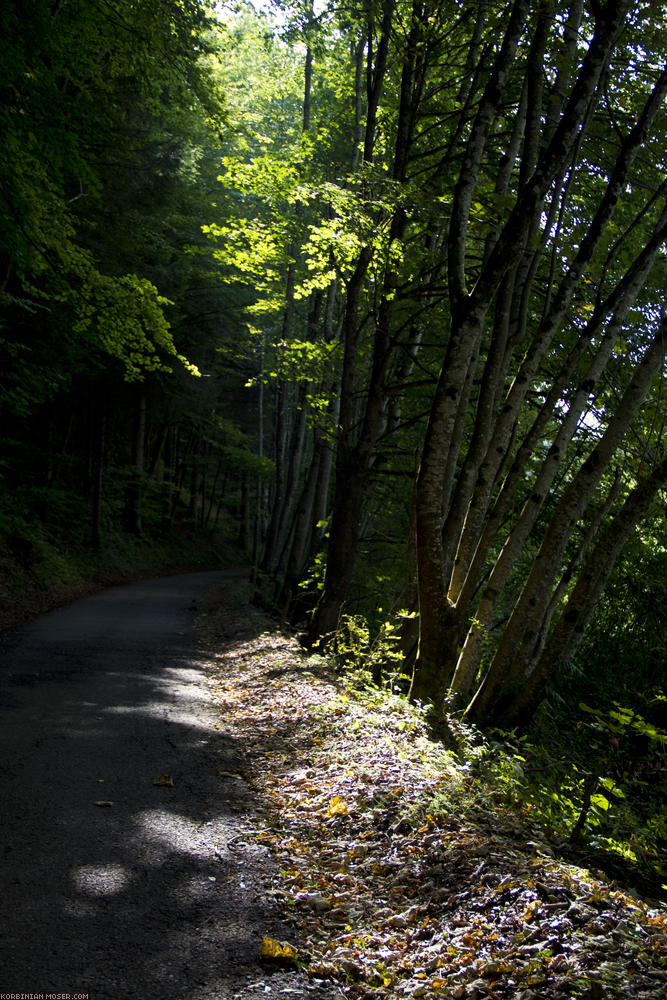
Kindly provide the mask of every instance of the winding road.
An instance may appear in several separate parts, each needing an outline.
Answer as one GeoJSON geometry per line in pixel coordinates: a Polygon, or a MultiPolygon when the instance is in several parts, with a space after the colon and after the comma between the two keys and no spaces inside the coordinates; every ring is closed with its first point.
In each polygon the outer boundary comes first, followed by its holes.
{"type": "Polygon", "coordinates": [[[0,992],[60,991],[90,996],[90,1000],[223,1000],[270,995],[313,996],[306,980],[290,970],[269,973],[256,960],[262,934],[280,934],[265,882],[272,866],[262,850],[234,849],[234,840],[243,829],[252,794],[236,775],[243,750],[219,729],[194,641],[192,623],[195,600],[230,573],[214,572],[182,575],[116,587],[46,615],[0,639],[0,913],[0,992]]]}

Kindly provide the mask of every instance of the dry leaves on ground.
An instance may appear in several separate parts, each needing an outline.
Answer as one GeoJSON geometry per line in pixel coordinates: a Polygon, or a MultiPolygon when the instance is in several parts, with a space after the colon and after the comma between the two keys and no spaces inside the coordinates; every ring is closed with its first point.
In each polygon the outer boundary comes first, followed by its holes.
{"type": "Polygon", "coordinates": [[[221,607],[211,603],[199,626],[209,654],[211,692],[220,712],[220,724],[246,748],[241,777],[258,793],[266,808],[253,839],[269,848],[278,860],[281,873],[273,891],[293,922],[300,953],[313,980],[333,981],[348,998],[444,998],[448,1000],[598,998],[659,1000],[667,995],[667,924],[665,912],[649,906],[601,878],[556,859],[548,845],[536,843],[512,812],[468,808],[460,815],[442,804],[456,801],[467,777],[443,747],[429,739],[422,721],[399,699],[388,702],[350,695],[321,658],[306,658],[294,640],[274,632],[257,633],[268,624],[258,612],[244,610],[239,594],[226,591],[221,607]]]}

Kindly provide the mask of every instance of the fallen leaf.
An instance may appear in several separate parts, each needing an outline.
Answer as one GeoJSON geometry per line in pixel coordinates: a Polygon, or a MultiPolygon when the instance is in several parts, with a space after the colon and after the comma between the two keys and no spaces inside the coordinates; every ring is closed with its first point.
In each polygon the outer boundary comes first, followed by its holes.
{"type": "Polygon", "coordinates": [[[328,898],[313,892],[300,891],[296,893],[294,899],[297,904],[309,906],[317,912],[323,912],[331,909],[332,904],[328,898]]]}
{"type": "Polygon", "coordinates": [[[347,815],[349,811],[348,803],[342,798],[336,795],[331,800],[326,814],[328,818],[335,815],[347,815]]]}
{"type": "Polygon", "coordinates": [[[297,957],[297,949],[285,942],[281,942],[264,936],[260,949],[260,958],[283,962],[294,962],[297,957]]]}
{"type": "Polygon", "coordinates": [[[108,800],[98,800],[93,802],[93,804],[99,807],[111,807],[113,804],[113,802],[108,800]]]}
{"type": "Polygon", "coordinates": [[[172,778],[168,775],[161,773],[157,779],[152,783],[157,786],[170,787],[174,787],[174,783],[172,778]]]}

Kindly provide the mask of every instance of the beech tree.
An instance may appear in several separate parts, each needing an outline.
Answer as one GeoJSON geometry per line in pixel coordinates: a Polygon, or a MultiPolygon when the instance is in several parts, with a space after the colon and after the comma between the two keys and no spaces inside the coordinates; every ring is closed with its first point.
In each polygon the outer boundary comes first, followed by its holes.
{"type": "MultiPolygon", "coordinates": [[[[664,24],[656,8],[620,2],[485,3],[474,6],[388,1],[338,12],[334,5],[316,18],[330,48],[300,50],[309,126],[324,146],[295,164],[283,198],[300,206],[282,274],[288,296],[319,293],[327,309],[303,314],[304,341],[314,344],[323,332],[340,343],[340,369],[328,387],[337,426],[334,476],[324,574],[308,640],[334,635],[348,607],[359,543],[384,474],[410,477],[416,448],[411,531],[404,502],[401,518],[408,538],[406,601],[418,615],[405,619],[405,646],[419,627],[412,697],[441,703],[447,695],[479,723],[514,724],[533,710],[561,655],[572,656],[621,544],[648,510],[664,479],[662,422],[654,422],[642,454],[632,458],[630,445],[664,370],[665,329],[661,311],[666,229],[664,24]],[[347,121],[349,158],[335,157],[335,173],[324,165],[325,111],[332,111],[317,80],[335,77],[340,121],[347,121]],[[415,561],[414,591],[408,582],[415,561]]],[[[300,456],[286,494],[313,495],[313,466],[300,456]]],[[[284,219],[264,196],[274,233],[284,219]]],[[[276,522],[293,529],[293,512],[283,505],[276,522]]],[[[258,177],[267,170],[254,159],[258,177]]]]}
{"type": "Polygon", "coordinates": [[[136,534],[161,532],[184,521],[209,528],[221,517],[221,497],[236,505],[245,461],[245,431],[220,414],[221,369],[216,348],[234,333],[234,314],[200,228],[209,211],[226,127],[223,95],[213,76],[213,52],[228,42],[207,3],[128,4],[125,0],[97,5],[68,0],[64,3],[4,4],[1,14],[0,60],[3,94],[0,124],[0,405],[2,411],[0,533],[5,537],[33,535],[43,517],[63,523],[99,548],[105,524],[128,528],[136,534]]]}
{"type": "MultiPolygon", "coordinates": [[[[641,88],[634,53],[640,43],[626,5],[609,3],[588,20],[582,8],[563,25],[554,8],[531,15],[530,5],[514,4],[470,128],[454,190],[448,231],[447,268],[451,321],[445,358],[433,400],[417,483],[420,641],[413,688],[418,695],[430,697],[451,679],[450,693],[463,704],[477,686],[466,713],[476,721],[510,724],[526,706],[523,693],[548,676],[542,651],[568,546],[581,537],[579,526],[643,402],[664,366],[665,332],[649,296],[643,311],[631,312],[661,257],[665,239],[664,181],[644,158],[663,126],[666,68],[648,57],[641,88]],[[473,194],[481,188],[493,125],[515,69],[526,103],[522,145],[516,155],[517,184],[504,216],[487,236],[481,262],[471,246],[470,217],[473,194]],[[564,486],[547,519],[539,516],[574,441],[588,402],[594,400],[611,359],[625,390],[615,408],[600,413],[600,439],[564,486]],[[536,525],[544,536],[488,663],[484,642],[507,595],[505,587],[536,525]],[[540,78],[549,55],[548,42],[572,38],[575,29],[587,45],[572,50],[572,60],[555,66],[550,87],[540,78]],[[620,115],[613,94],[633,95],[633,113],[615,122],[614,138],[599,155],[603,121],[620,115]],[[521,427],[527,399],[538,386],[543,402],[530,428],[521,427]],[[608,249],[615,216],[622,211],[626,230],[614,241],[615,261],[608,249]],[[636,337],[621,369],[618,343],[624,330],[636,337]],[[532,36],[522,55],[521,37],[530,26],[532,36]],[[548,450],[534,472],[535,461],[546,442],[548,450]],[[475,375],[481,380],[479,394],[470,391],[475,375]],[[472,417],[472,432],[463,436],[466,417],[472,417]],[[590,175],[605,179],[590,191],[590,175]],[[492,552],[500,536],[504,544],[497,557],[492,552]],[[623,78],[623,66],[631,66],[631,81],[623,78]],[[475,595],[483,584],[481,600],[475,608],[475,595]]],[[[661,481],[650,477],[653,494],[661,481]]]]}
{"type": "MultiPolygon", "coordinates": [[[[168,296],[149,279],[135,243],[128,253],[130,227],[125,228],[122,248],[119,231],[104,233],[101,227],[105,198],[110,219],[126,215],[130,190],[117,197],[117,182],[129,179],[128,163],[134,163],[134,193],[139,192],[144,171],[151,171],[154,185],[164,171],[166,146],[177,147],[164,133],[197,129],[208,114],[211,126],[221,128],[223,108],[205,63],[205,30],[212,22],[205,3],[127,4],[123,0],[98,6],[71,0],[53,3],[40,0],[27,6],[10,2],[3,5],[0,56],[3,96],[0,124],[3,138],[0,153],[0,316],[4,406],[25,413],[67,384],[71,372],[85,367],[91,356],[117,358],[130,380],[143,372],[169,368],[171,362],[188,364],[175,345],[167,316],[168,296]],[[63,324],[59,354],[49,342],[50,315],[63,324]],[[48,377],[38,362],[48,355],[48,377]]],[[[177,172],[183,145],[169,166],[177,172]]]]}

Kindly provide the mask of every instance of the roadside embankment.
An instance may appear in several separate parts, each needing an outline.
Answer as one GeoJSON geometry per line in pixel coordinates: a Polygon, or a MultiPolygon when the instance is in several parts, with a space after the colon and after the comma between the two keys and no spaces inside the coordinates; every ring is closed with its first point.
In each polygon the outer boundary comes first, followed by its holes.
{"type": "Polygon", "coordinates": [[[272,893],[293,925],[293,937],[282,954],[307,970],[314,985],[333,983],[348,1000],[420,998],[427,1000],[603,1000],[660,1000],[667,984],[667,918],[664,908],[613,882],[601,872],[569,863],[516,812],[493,801],[463,760],[432,739],[419,713],[402,698],[381,691],[353,691],[322,656],[307,657],[296,642],[249,605],[241,587],[226,585],[200,607],[199,629],[220,729],[237,742],[242,760],[237,776],[265,805],[253,832],[244,838],[246,851],[269,848],[279,866],[272,893]]]}
{"type": "Polygon", "coordinates": [[[244,557],[233,544],[221,537],[186,530],[165,538],[142,538],[119,531],[108,537],[100,551],[60,543],[55,539],[40,538],[18,551],[0,537],[0,632],[16,627],[47,611],[114,585],[138,579],[204,569],[231,568],[244,565],[244,557]]]}

